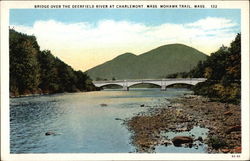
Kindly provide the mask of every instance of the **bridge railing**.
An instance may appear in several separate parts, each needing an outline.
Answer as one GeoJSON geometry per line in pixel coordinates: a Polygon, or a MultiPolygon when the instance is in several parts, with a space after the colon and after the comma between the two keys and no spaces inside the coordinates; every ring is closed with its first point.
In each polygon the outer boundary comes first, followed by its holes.
{"type": "Polygon", "coordinates": [[[99,81],[93,81],[93,83],[115,83],[130,82],[143,82],[158,81],[188,81],[186,80],[195,81],[204,81],[207,79],[205,78],[167,78],[165,79],[133,79],[119,80],[115,80],[99,81]]]}

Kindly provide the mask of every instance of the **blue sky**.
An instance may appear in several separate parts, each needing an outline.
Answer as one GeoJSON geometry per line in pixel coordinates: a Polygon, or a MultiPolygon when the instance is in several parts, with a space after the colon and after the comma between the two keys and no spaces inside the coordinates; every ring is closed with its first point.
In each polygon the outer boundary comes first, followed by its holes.
{"type": "Polygon", "coordinates": [[[126,52],[131,52],[138,55],[160,46],[173,43],[181,43],[195,48],[209,55],[212,52],[214,52],[222,45],[228,46],[234,38],[236,34],[240,32],[240,9],[10,9],[10,26],[14,27],[16,31],[35,35],[41,48],[51,50],[53,54],[61,59],[70,65],[75,69],[80,69],[84,71],[126,52]]]}
{"type": "Polygon", "coordinates": [[[33,25],[35,21],[40,20],[47,20],[52,19],[63,22],[70,23],[80,22],[84,21],[91,22],[97,22],[102,19],[124,20],[129,21],[143,23],[147,25],[157,25],[168,22],[179,24],[191,22],[201,19],[205,17],[217,17],[228,18],[234,20],[238,24],[240,24],[240,9],[230,9],[232,10],[224,9],[163,9],[103,9],[30,9],[26,10],[20,9],[11,9],[10,12],[10,24],[15,25],[25,25],[29,26],[33,25]]]}

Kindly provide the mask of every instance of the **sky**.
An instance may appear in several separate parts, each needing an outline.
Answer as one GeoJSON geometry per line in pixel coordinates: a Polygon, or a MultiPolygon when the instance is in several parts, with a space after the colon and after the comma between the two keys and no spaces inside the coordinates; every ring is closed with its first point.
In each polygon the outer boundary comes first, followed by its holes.
{"type": "Polygon", "coordinates": [[[10,9],[10,26],[20,32],[36,36],[38,42],[42,50],[49,50],[56,56],[71,66],[76,70],[80,70],[84,71],[112,59],[121,54],[128,52],[138,55],[163,45],[177,43],[184,44],[195,48],[208,55],[217,50],[223,45],[228,46],[240,31],[240,10],[236,9],[10,9]]]}

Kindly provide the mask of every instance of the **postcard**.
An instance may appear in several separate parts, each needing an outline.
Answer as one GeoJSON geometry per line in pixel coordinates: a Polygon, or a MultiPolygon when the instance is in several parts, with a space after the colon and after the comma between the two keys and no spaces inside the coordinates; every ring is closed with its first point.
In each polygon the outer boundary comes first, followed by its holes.
{"type": "Polygon", "coordinates": [[[1,160],[8,160],[194,160],[249,160],[249,154],[249,1],[243,1],[1,1],[1,160]]]}

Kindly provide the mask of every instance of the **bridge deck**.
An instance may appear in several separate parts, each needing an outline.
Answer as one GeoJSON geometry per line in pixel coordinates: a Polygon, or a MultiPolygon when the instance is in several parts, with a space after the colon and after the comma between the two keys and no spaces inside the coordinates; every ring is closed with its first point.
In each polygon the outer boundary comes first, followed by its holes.
{"type": "Polygon", "coordinates": [[[94,84],[105,83],[111,83],[109,84],[113,83],[111,84],[116,83],[131,82],[147,82],[162,81],[204,81],[207,79],[205,78],[168,78],[166,79],[133,79],[119,80],[115,80],[99,81],[93,81],[94,84]]]}

